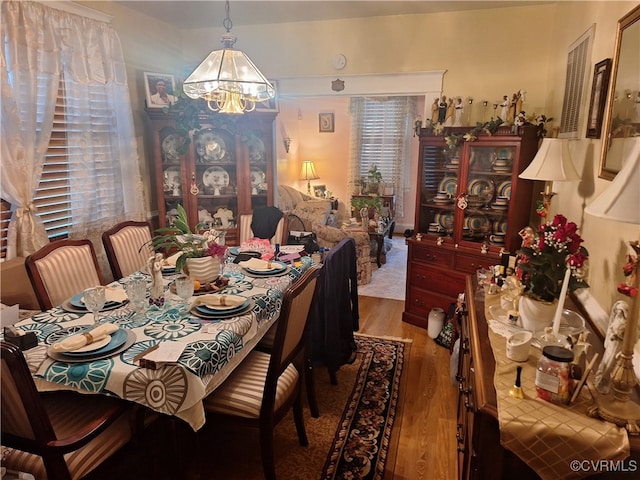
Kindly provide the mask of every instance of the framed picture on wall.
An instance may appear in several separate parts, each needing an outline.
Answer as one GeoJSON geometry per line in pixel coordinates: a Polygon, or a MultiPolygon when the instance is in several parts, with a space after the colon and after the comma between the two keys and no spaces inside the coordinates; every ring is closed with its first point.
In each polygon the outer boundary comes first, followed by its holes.
{"type": "Polygon", "coordinates": [[[277,112],[279,111],[278,96],[278,87],[276,81],[268,80],[274,88],[275,92],[275,96],[267,101],[256,103],[256,111],[266,111],[277,112]]]}
{"type": "Polygon", "coordinates": [[[147,108],[163,108],[174,104],[178,101],[178,97],[174,95],[175,91],[175,80],[174,76],[170,74],[160,73],[144,72],[144,80],[146,96],[146,102],[147,108]]]}
{"type": "Polygon", "coordinates": [[[334,132],[334,113],[319,113],[319,132],[334,132]]]}
{"type": "Polygon", "coordinates": [[[595,65],[592,86],[586,137],[600,139],[602,127],[604,110],[607,97],[611,67],[611,59],[608,58],[599,62],[595,65]]]}
{"type": "Polygon", "coordinates": [[[314,185],[313,188],[315,197],[325,198],[326,196],[326,185],[314,185]]]}

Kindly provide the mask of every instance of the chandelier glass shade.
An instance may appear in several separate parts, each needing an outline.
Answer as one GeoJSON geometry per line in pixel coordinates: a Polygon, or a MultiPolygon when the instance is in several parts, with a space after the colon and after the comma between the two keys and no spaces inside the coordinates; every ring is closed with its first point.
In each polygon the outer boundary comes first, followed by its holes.
{"type": "Polygon", "coordinates": [[[232,25],[229,15],[229,5],[227,0],[226,5],[226,17],[223,23],[226,31],[221,40],[223,48],[210,53],[205,59],[189,76],[183,84],[183,92],[192,99],[204,99],[211,110],[223,113],[240,114],[254,110],[257,103],[269,100],[275,96],[275,89],[247,56],[243,52],[233,48],[237,38],[229,32],[232,25]]]}

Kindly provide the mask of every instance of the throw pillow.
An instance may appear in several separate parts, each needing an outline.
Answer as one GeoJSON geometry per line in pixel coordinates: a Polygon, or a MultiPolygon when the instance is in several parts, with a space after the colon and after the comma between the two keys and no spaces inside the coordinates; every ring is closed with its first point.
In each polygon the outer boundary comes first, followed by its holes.
{"type": "Polygon", "coordinates": [[[318,201],[310,200],[308,201],[300,202],[296,207],[292,213],[302,219],[307,230],[313,225],[316,224],[325,225],[327,222],[327,218],[330,212],[330,202],[327,200],[320,200],[318,201]]]}
{"type": "Polygon", "coordinates": [[[314,224],[312,230],[316,234],[318,238],[330,243],[337,243],[347,237],[347,233],[340,229],[333,227],[318,224],[314,224]]]}

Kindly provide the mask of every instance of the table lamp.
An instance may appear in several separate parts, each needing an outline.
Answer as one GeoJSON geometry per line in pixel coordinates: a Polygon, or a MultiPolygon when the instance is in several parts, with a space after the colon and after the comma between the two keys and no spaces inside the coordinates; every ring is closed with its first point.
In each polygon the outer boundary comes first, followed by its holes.
{"type": "Polygon", "coordinates": [[[539,150],[530,164],[518,177],[531,180],[545,181],[545,185],[544,190],[541,194],[543,198],[542,205],[544,214],[540,214],[543,218],[547,216],[548,210],[550,205],[551,199],[555,194],[552,190],[552,181],[573,181],[581,179],[575,168],[572,161],[567,142],[556,138],[544,138],[539,150]]]}
{"type": "MultiPolygon", "coordinates": [[[[606,394],[596,393],[596,405],[590,409],[589,414],[624,427],[631,433],[640,434],[640,405],[631,399],[630,395],[637,382],[632,362],[637,325],[639,316],[638,285],[640,249],[640,241],[636,240],[628,243],[635,252],[626,267],[630,268],[627,282],[620,285],[617,290],[630,297],[631,303],[621,350],[611,375],[612,393],[606,394]]],[[[640,137],[635,137],[633,147],[629,150],[623,165],[607,190],[585,209],[585,213],[598,217],[620,222],[640,225],[640,137]]]]}
{"type": "Polygon", "coordinates": [[[310,180],[314,180],[319,179],[316,173],[313,161],[309,160],[304,160],[302,164],[302,168],[300,176],[300,180],[307,180],[307,194],[311,196],[311,189],[310,180]]]}

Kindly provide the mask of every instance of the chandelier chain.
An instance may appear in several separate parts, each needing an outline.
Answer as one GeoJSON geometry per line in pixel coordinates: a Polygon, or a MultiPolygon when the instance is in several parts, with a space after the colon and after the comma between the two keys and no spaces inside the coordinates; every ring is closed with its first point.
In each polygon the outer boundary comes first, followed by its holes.
{"type": "Polygon", "coordinates": [[[223,25],[226,30],[226,32],[230,32],[231,29],[233,24],[230,18],[230,10],[229,1],[227,0],[225,3],[225,13],[226,15],[224,20],[223,21],[223,25]]]}

